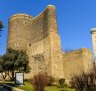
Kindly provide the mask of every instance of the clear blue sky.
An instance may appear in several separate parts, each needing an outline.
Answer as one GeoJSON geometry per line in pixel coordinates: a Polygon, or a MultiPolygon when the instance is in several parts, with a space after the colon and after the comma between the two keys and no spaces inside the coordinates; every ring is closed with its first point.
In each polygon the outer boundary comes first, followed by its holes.
{"type": "Polygon", "coordinates": [[[73,49],[86,48],[90,48],[92,51],[92,46],[90,30],[92,27],[96,27],[96,0],[0,0],[0,21],[1,19],[6,27],[4,30],[2,37],[0,37],[0,54],[4,54],[6,49],[7,40],[8,24],[8,20],[11,15],[18,13],[26,13],[30,15],[35,16],[37,15],[44,10],[45,7],[49,4],[51,4],[55,6],[57,10],[57,15],[58,29],[61,39],[62,50],[63,49],[69,49],[67,48],[73,49]]]}

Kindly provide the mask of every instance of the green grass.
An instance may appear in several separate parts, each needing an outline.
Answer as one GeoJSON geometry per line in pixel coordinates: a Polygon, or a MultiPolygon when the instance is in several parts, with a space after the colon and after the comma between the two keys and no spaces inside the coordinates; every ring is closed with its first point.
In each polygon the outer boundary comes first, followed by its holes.
{"type": "MultiPolygon", "coordinates": [[[[34,89],[32,85],[30,83],[26,82],[23,84],[26,84],[22,86],[18,86],[16,87],[25,91],[34,91],[34,89]]],[[[60,91],[60,88],[59,88],[55,86],[47,86],[45,89],[45,91],[60,91]]],[[[10,81],[7,81],[3,83],[13,86],[15,86],[15,83],[10,81]]],[[[76,90],[69,88],[67,85],[65,88],[65,91],[74,91],[76,90]]]]}
{"type": "Polygon", "coordinates": [[[15,86],[15,82],[11,81],[6,81],[3,83],[11,86],[15,86]]]}
{"type": "MultiPolygon", "coordinates": [[[[60,88],[53,86],[47,86],[45,89],[45,91],[60,91],[60,88]]],[[[75,91],[75,90],[68,87],[65,87],[64,91],[75,91]]]]}
{"type": "Polygon", "coordinates": [[[32,85],[27,82],[24,83],[25,85],[17,87],[25,91],[34,91],[34,89],[32,85]]]}

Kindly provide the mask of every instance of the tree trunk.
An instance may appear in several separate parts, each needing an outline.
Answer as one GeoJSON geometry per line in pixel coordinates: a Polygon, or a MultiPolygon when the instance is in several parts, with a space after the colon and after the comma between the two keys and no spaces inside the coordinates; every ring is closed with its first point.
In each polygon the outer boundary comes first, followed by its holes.
{"type": "Polygon", "coordinates": [[[14,71],[12,71],[12,80],[14,80],[14,71]]]}

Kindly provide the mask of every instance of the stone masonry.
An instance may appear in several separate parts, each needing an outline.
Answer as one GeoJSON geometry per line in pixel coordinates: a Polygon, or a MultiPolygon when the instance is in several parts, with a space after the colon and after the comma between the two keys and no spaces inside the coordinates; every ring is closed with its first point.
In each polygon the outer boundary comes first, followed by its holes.
{"type": "Polygon", "coordinates": [[[70,80],[70,76],[71,74],[80,73],[78,70],[80,69],[82,72],[89,69],[89,65],[91,65],[92,61],[91,53],[89,49],[81,49],[74,52],[71,52],[67,54],[62,52],[61,49],[60,37],[59,37],[57,24],[56,17],[56,8],[52,5],[48,5],[42,13],[35,17],[30,16],[26,14],[16,14],[10,17],[9,21],[8,36],[8,43],[7,48],[11,48],[17,50],[22,50],[26,51],[28,56],[29,56],[29,66],[31,67],[31,71],[30,73],[25,75],[25,78],[29,79],[33,77],[34,75],[39,73],[40,72],[47,72],[48,74],[49,75],[54,77],[55,78],[65,78],[66,80],[70,80]],[[74,72],[72,70],[73,68],[74,72]]]}
{"type": "Polygon", "coordinates": [[[66,82],[69,82],[72,76],[75,75],[79,75],[83,72],[88,72],[91,68],[92,70],[92,56],[91,51],[87,48],[80,48],[82,49],[72,51],[67,53],[63,54],[63,66],[64,78],[66,78],[66,82]]]}

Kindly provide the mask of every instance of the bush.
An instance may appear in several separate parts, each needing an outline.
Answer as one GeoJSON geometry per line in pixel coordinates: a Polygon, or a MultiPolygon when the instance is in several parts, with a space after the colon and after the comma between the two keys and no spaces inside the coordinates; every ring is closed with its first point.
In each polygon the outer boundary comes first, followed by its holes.
{"type": "Polygon", "coordinates": [[[74,75],[72,78],[70,84],[71,82],[71,86],[75,88],[79,91],[96,91],[96,74],[93,72],[95,71],[88,73],[81,73],[83,74],[76,76],[78,75],[74,75]]]}
{"type": "Polygon", "coordinates": [[[61,89],[60,90],[60,91],[64,91],[65,84],[65,80],[66,79],[63,78],[59,79],[59,84],[61,89]]]}
{"type": "Polygon", "coordinates": [[[54,81],[54,78],[51,76],[46,75],[48,79],[48,84],[46,85],[51,86],[52,86],[54,81]]]}
{"type": "Polygon", "coordinates": [[[33,78],[33,82],[34,90],[37,91],[44,91],[46,85],[47,86],[49,82],[49,81],[46,74],[40,73],[39,74],[34,76],[33,78]]]}

